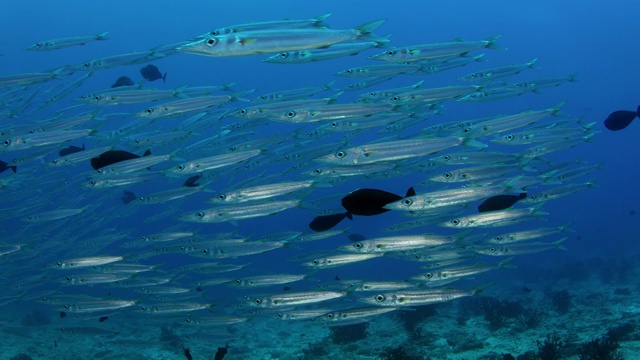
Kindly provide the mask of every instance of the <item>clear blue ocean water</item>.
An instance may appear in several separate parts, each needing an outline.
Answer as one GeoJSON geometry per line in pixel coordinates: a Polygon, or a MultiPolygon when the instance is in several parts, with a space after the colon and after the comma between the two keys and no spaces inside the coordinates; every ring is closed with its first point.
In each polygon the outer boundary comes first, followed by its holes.
{"type": "MultiPolygon", "coordinates": [[[[43,101],[81,73],[26,87],[17,97],[2,97],[0,126],[6,130],[51,119],[64,110],[62,118],[99,108],[102,114],[124,114],[87,124],[98,129],[94,135],[49,147],[0,152],[0,160],[7,162],[50,148],[49,155],[0,174],[3,183],[0,243],[21,246],[20,251],[0,256],[1,284],[6,293],[0,302],[0,325],[7,338],[0,341],[0,358],[7,359],[24,352],[35,359],[185,359],[183,347],[190,348],[194,359],[213,359],[218,347],[230,345],[226,359],[385,359],[497,359],[508,352],[515,356],[539,349],[535,343],[556,332],[565,342],[563,358],[578,358],[580,345],[619,325],[634,324],[638,313],[638,233],[638,123],[618,132],[607,131],[601,123],[614,110],[634,110],[638,106],[637,21],[640,5],[633,1],[322,1],[233,2],[181,1],[89,2],[73,0],[60,2],[36,1],[0,3],[0,21],[4,30],[0,38],[0,76],[49,71],[68,65],[79,65],[89,60],[181,42],[216,28],[245,23],[285,19],[306,19],[331,12],[326,21],[332,29],[348,29],[379,18],[387,21],[374,33],[390,35],[389,47],[459,40],[475,41],[503,33],[498,43],[508,50],[481,49],[486,61],[432,75],[399,75],[372,88],[341,94],[338,103],[350,103],[362,92],[410,85],[424,79],[423,88],[462,85],[457,79],[473,71],[537,60],[540,69],[525,71],[509,80],[521,81],[578,74],[579,81],[510,98],[482,103],[444,102],[442,113],[401,134],[406,137],[434,124],[545,109],[565,101],[562,111],[593,125],[596,134],[588,142],[547,156],[553,164],[578,161],[598,169],[571,182],[593,181],[597,186],[545,203],[543,218],[501,228],[478,229],[471,233],[495,234],[533,228],[567,226],[574,231],[545,238],[548,243],[566,237],[566,251],[552,250],[514,257],[508,269],[499,269],[451,284],[456,289],[471,289],[491,283],[481,297],[516,302],[544,312],[540,325],[523,331],[512,318],[499,330],[489,330],[480,312],[462,326],[456,318],[475,302],[456,300],[434,306],[436,314],[424,319],[415,338],[403,325],[402,314],[381,315],[370,320],[365,338],[341,341],[335,331],[320,321],[280,321],[275,314],[293,309],[253,309],[244,299],[283,293],[282,286],[241,291],[224,285],[198,287],[198,281],[282,273],[308,274],[310,278],[290,285],[290,291],[306,291],[335,285],[336,278],[352,281],[404,280],[421,272],[419,264],[389,256],[343,267],[310,271],[291,259],[295,255],[330,251],[351,243],[347,234],[360,234],[367,238],[387,236],[386,227],[410,220],[399,211],[342,221],[336,228],[345,232],[327,239],[293,244],[263,254],[216,260],[171,253],[145,258],[154,247],[123,247],[145,235],[169,231],[194,231],[200,236],[223,234],[257,240],[286,232],[312,233],[307,226],[317,211],[306,205],[267,217],[211,224],[200,224],[178,221],[177,216],[212,207],[203,200],[244,181],[264,177],[266,182],[307,179],[289,161],[245,170],[207,172],[213,179],[202,193],[176,201],[147,206],[123,205],[120,199],[125,188],[138,196],[179,187],[186,178],[160,177],[141,184],[96,190],[81,186],[93,172],[87,162],[60,169],[46,166],[63,146],[111,146],[141,155],[145,149],[128,140],[152,132],[173,132],[186,117],[161,119],[129,134],[106,136],[136,119],[131,115],[160,102],[104,107],[76,106],[78,97],[108,89],[119,76],[128,76],[145,89],[171,90],[184,86],[232,85],[247,100],[269,92],[325,84],[335,79],[334,90],[358,81],[333,75],[350,67],[380,64],[366,58],[382,50],[372,49],[357,55],[305,64],[279,65],[260,61],[267,56],[211,57],[180,53],[149,61],[167,74],[166,81],[144,82],[138,70],[147,63],[95,71],[81,85],[54,104],[34,112],[43,101]],[[63,279],[75,273],[57,269],[55,263],[74,258],[105,255],[122,256],[126,262],[157,266],[151,273],[135,275],[132,280],[167,278],[170,285],[188,288],[189,294],[156,299],[140,293],[140,286],[117,284],[68,286],[63,279]],[[95,313],[65,311],[64,305],[85,301],[86,297],[137,301],[135,306],[105,313],[109,320],[99,323],[95,313]],[[94,34],[109,30],[109,40],[47,52],[24,50],[37,41],[94,34]],[[202,311],[164,315],[141,311],[140,306],[189,302],[209,305],[202,311]],[[208,274],[179,270],[183,266],[206,261],[246,266],[236,272],[208,274]],[[27,216],[51,210],[87,207],[87,211],[64,219],[38,223],[24,221],[27,216]],[[189,326],[184,321],[213,316],[240,317],[246,321],[236,324],[189,326]],[[554,309],[552,293],[567,290],[573,302],[567,314],[554,309]],[[399,358],[383,351],[400,347],[407,350],[399,358]],[[472,339],[482,345],[469,350],[460,347],[472,339]],[[25,322],[33,314],[47,318],[25,322]],[[167,213],[158,221],[148,219],[167,213]]],[[[374,188],[400,194],[437,173],[415,172],[372,179],[349,178],[333,186],[318,186],[307,199],[335,196],[323,208],[339,210],[341,197],[358,188],[374,188]]],[[[243,140],[278,136],[283,142],[266,150],[265,158],[282,155],[281,144],[303,144],[296,125],[273,122],[247,133],[243,140]]],[[[165,155],[216,134],[220,127],[237,121],[225,116],[181,142],[151,150],[154,155],[165,155]]],[[[640,358],[639,337],[634,330],[619,342],[626,359],[640,358]]],[[[381,140],[387,136],[370,130],[345,141],[344,148],[381,140]]],[[[351,295],[339,301],[309,308],[345,309],[364,305],[351,295]]],[[[153,170],[216,153],[184,152],[153,170]]],[[[433,224],[401,234],[456,234],[433,224]]],[[[435,182],[415,187],[424,192],[447,188],[435,182]]],[[[343,142],[339,135],[319,139],[314,145],[343,142]]],[[[464,214],[474,214],[476,203],[460,209],[464,214]]],[[[505,258],[480,257],[476,261],[496,262],[505,258]]],[[[235,109],[244,102],[226,104],[223,109],[235,109]]],[[[500,151],[515,152],[511,147],[500,147],[500,151]]],[[[313,161],[301,169],[313,170],[313,161]]]]}

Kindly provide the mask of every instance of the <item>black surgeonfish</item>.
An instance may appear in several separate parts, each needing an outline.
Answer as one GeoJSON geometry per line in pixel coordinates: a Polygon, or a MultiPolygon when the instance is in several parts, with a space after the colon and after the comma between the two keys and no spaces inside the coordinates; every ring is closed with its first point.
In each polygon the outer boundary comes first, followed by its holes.
{"type": "Polygon", "coordinates": [[[154,81],[162,78],[164,83],[166,80],[167,72],[163,75],[155,65],[147,65],[140,70],[140,72],[144,79],[148,80],[149,81],[154,81]]]}
{"type": "Polygon", "coordinates": [[[9,164],[3,161],[0,161],[0,173],[1,173],[9,169],[11,169],[15,174],[17,170],[17,166],[13,165],[7,165],[9,164]]]}
{"type": "Polygon", "coordinates": [[[610,114],[604,122],[606,128],[612,131],[618,131],[626,128],[636,117],[640,116],[640,105],[636,111],[620,110],[616,111],[610,114]]]}
{"type": "Polygon", "coordinates": [[[128,204],[137,199],[137,196],[132,192],[125,190],[124,191],[123,195],[121,198],[122,201],[125,205],[128,204]]]}
{"type": "Polygon", "coordinates": [[[499,195],[486,199],[483,203],[478,206],[478,212],[485,212],[502,210],[506,209],[510,207],[518,201],[527,197],[527,193],[521,193],[518,195],[499,195]]]}
{"type": "Polygon", "coordinates": [[[346,217],[352,218],[351,214],[347,213],[340,213],[338,214],[324,215],[318,216],[313,219],[309,225],[310,229],[317,232],[325,231],[330,229],[334,227],[339,223],[346,217]]]}
{"type": "Polygon", "coordinates": [[[358,242],[363,241],[368,239],[364,236],[360,234],[349,234],[347,238],[353,242],[358,242]]]}
{"type": "Polygon", "coordinates": [[[228,344],[225,344],[225,347],[218,347],[218,349],[215,355],[214,360],[222,360],[227,353],[229,348],[228,344]]]}
{"type": "MultiPolygon", "coordinates": [[[[387,204],[401,200],[403,197],[395,194],[380,190],[374,189],[359,189],[342,198],[342,205],[348,213],[355,215],[366,216],[371,216],[380,214],[391,210],[383,208],[387,204]]],[[[405,197],[416,195],[414,189],[410,187],[405,197]]]]}
{"type": "Polygon", "coordinates": [[[183,187],[197,187],[201,185],[196,182],[201,179],[202,175],[198,174],[200,175],[196,175],[192,176],[185,181],[183,185],[183,187]]]}
{"type": "Polygon", "coordinates": [[[134,84],[133,80],[130,78],[126,76],[120,76],[116,81],[111,87],[111,88],[115,88],[125,86],[133,86],[134,84]]]}
{"type": "MultiPolygon", "coordinates": [[[[141,157],[140,156],[126,151],[120,150],[108,150],[97,157],[90,159],[91,165],[94,170],[98,170],[104,167],[120,162],[137,158],[141,157]]],[[[147,150],[142,156],[147,156],[151,154],[150,150],[147,150]]]]}
{"type": "Polygon", "coordinates": [[[83,145],[81,148],[77,146],[74,146],[72,145],[64,148],[59,151],[59,156],[65,156],[85,150],[85,146],[83,143],[83,145]]]}
{"type": "MultiPolygon", "coordinates": [[[[313,219],[309,226],[313,231],[325,231],[331,229],[339,223],[345,218],[352,220],[352,215],[368,216],[379,215],[390,210],[383,207],[390,203],[403,199],[403,197],[398,195],[381,190],[373,189],[358,189],[343,197],[341,202],[343,207],[347,212],[343,214],[322,215],[313,219]]],[[[413,188],[409,188],[405,197],[416,195],[413,188]]]]}

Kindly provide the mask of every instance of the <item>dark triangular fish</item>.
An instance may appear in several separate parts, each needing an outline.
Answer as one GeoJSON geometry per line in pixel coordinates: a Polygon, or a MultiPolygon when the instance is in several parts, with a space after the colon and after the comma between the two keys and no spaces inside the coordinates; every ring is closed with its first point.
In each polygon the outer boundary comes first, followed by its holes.
{"type": "MultiPolygon", "coordinates": [[[[94,170],[98,170],[104,167],[120,162],[133,159],[139,158],[140,156],[126,151],[120,150],[108,150],[97,157],[90,159],[91,165],[94,170]]],[[[147,156],[151,154],[149,149],[142,156],[147,156]]]]}
{"type": "Polygon", "coordinates": [[[499,195],[486,199],[483,203],[478,206],[478,212],[484,212],[502,210],[506,209],[510,207],[518,201],[527,197],[527,193],[521,193],[518,195],[499,195]]]}
{"type": "Polygon", "coordinates": [[[65,156],[85,150],[85,146],[83,143],[83,145],[81,148],[77,146],[71,146],[73,145],[64,148],[59,151],[59,156],[65,156]]]}
{"type": "MultiPolygon", "coordinates": [[[[368,216],[377,215],[389,211],[389,209],[385,209],[384,206],[390,203],[403,199],[404,197],[384,191],[375,189],[359,189],[342,198],[342,206],[351,214],[355,215],[368,216]]],[[[414,189],[410,187],[405,197],[416,195],[414,189]]]]}
{"type": "Polygon", "coordinates": [[[17,166],[13,165],[7,165],[9,164],[3,161],[0,161],[0,173],[1,173],[9,169],[11,169],[15,174],[17,170],[17,166]]]}
{"type": "Polygon", "coordinates": [[[193,360],[193,358],[190,352],[190,350],[183,345],[184,353],[185,357],[189,360],[193,360]]]}
{"type": "Polygon", "coordinates": [[[353,242],[358,242],[363,241],[368,239],[364,236],[359,234],[349,234],[348,237],[349,240],[353,242]]]}
{"type": "Polygon", "coordinates": [[[215,355],[214,360],[222,360],[227,353],[229,348],[228,344],[225,344],[225,347],[218,347],[218,349],[215,355]]]}
{"type": "Polygon", "coordinates": [[[143,77],[144,78],[149,81],[154,81],[159,79],[163,79],[163,82],[165,82],[167,73],[163,75],[155,65],[147,65],[140,70],[140,72],[143,77]]]}
{"type": "Polygon", "coordinates": [[[107,320],[108,320],[108,316],[104,316],[100,317],[98,321],[102,323],[103,322],[107,320]]]}
{"type": "Polygon", "coordinates": [[[610,114],[604,122],[606,128],[612,131],[618,131],[624,129],[639,115],[640,111],[640,106],[636,112],[633,111],[623,110],[616,111],[610,114]]]}
{"type": "Polygon", "coordinates": [[[124,191],[123,195],[121,198],[122,201],[125,205],[128,204],[137,199],[136,195],[132,192],[125,190],[124,191]]]}
{"type": "Polygon", "coordinates": [[[310,229],[317,232],[325,231],[330,229],[334,227],[338,224],[348,216],[346,213],[339,213],[341,214],[322,215],[314,218],[309,225],[310,229]]]}
{"type": "Polygon", "coordinates": [[[197,187],[201,185],[196,182],[203,176],[201,175],[194,175],[186,180],[183,185],[183,187],[197,187]]]}
{"type": "Polygon", "coordinates": [[[111,87],[112,88],[120,87],[125,86],[133,86],[134,84],[133,80],[130,78],[126,76],[120,76],[116,81],[111,87]]]}

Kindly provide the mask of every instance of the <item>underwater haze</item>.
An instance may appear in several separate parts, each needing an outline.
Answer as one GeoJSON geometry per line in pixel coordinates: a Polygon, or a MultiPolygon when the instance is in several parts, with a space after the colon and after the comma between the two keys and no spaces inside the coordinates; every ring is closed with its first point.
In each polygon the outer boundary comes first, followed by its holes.
{"type": "Polygon", "coordinates": [[[638,27],[639,2],[629,0],[611,1],[250,1],[228,2],[151,0],[103,2],[26,0],[0,3],[0,72],[0,220],[0,286],[0,359],[640,359],[638,260],[640,256],[638,141],[638,27]],[[628,127],[614,132],[602,125],[610,113],[627,109],[628,127]]]}

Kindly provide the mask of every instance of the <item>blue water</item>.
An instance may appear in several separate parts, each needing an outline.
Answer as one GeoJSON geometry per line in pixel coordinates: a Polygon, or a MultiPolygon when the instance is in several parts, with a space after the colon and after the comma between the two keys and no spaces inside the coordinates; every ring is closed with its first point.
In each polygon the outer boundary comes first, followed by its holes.
{"type": "MultiPolygon", "coordinates": [[[[487,231],[491,234],[529,228],[567,225],[575,231],[548,239],[554,241],[566,235],[565,251],[555,250],[515,257],[511,267],[452,284],[465,290],[485,283],[493,283],[483,294],[542,308],[548,315],[538,329],[511,335],[507,328],[489,333],[480,319],[463,327],[454,325],[458,302],[448,303],[440,308],[440,316],[423,325],[433,337],[449,339],[455,330],[491,345],[472,353],[456,352],[441,345],[415,343],[417,353],[437,359],[460,359],[536,350],[535,341],[555,331],[576,345],[605,333],[607,327],[633,320],[638,310],[625,307],[637,301],[638,212],[638,123],[614,134],[601,124],[610,112],[622,109],[633,110],[638,106],[637,21],[640,4],[634,1],[482,1],[415,1],[233,2],[181,1],[91,2],[72,0],[63,2],[33,1],[0,3],[0,21],[4,30],[0,38],[0,75],[50,71],[65,65],[79,65],[88,60],[180,42],[219,27],[257,21],[309,18],[331,12],[326,22],[334,29],[347,29],[379,18],[388,20],[375,34],[391,34],[390,47],[462,39],[472,41],[504,33],[498,43],[509,50],[483,50],[485,61],[430,76],[401,75],[372,89],[407,86],[424,79],[424,88],[460,84],[456,79],[475,70],[537,60],[541,69],[522,72],[513,81],[579,74],[579,81],[513,98],[483,103],[446,102],[443,114],[429,120],[429,124],[544,109],[566,100],[562,112],[583,117],[583,123],[597,122],[595,136],[589,142],[548,156],[554,163],[577,160],[602,168],[576,181],[592,180],[599,186],[544,204],[545,219],[487,231]],[[99,33],[109,31],[109,40],[48,52],[31,52],[23,49],[38,41],[99,33]],[[565,289],[573,294],[573,307],[568,315],[555,312],[544,294],[565,289]],[[630,288],[631,296],[613,297],[616,288],[630,288]],[[514,335],[520,345],[513,348],[514,335]]],[[[26,245],[19,252],[0,257],[3,289],[9,289],[0,309],[0,326],[13,337],[2,342],[0,357],[8,359],[17,353],[28,353],[35,359],[88,359],[98,351],[102,358],[184,358],[180,343],[195,350],[194,359],[212,358],[217,346],[231,345],[227,359],[303,359],[303,349],[314,343],[324,344],[335,357],[377,359],[383,346],[406,344],[396,317],[375,318],[368,330],[370,338],[344,346],[332,345],[326,326],[296,322],[281,322],[274,326],[271,312],[254,313],[240,307],[244,297],[281,292],[279,287],[240,291],[221,285],[208,288],[193,301],[216,305],[188,316],[233,315],[250,319],[236,327],[195,328],[182,326],[184,315],[152,319],[132,309],[111,314],[108,322],[59,317],[60,306],[41,304],[40,295],[77,294],[103,298],[144,299],[130,288],[100,286],[60,286],[55,282],[67,275],[50,269],[57,261],[86,256],[121,255],[134,260],[136,253],[118,246],[123,242],[170,229],[194,230],[200,235],[229,232],[254,239],[287,231],[306,232],[315,211],[302,207],[269,217],[216,224],[195,224],[176,221],[177,215],[212,206],[202,200],[249,178],[277,174],[290,168],[290,163],[224,175],[207,185],[207,192],[174,203],[126,208],[120,201],[123,187],[94,191],[79,186],[92,171],[87,163],[56,171],[36,161],[0,175],[2,179],[16,178],[3,191],[1,243],[26,245]],[[90,205],[90,211],[68,219],[33,225],[21,221],[26,214],[61,208],[76,208],[90,205]],[[60,328],[101,326],[119,334],[68,336],[60,328]],[[43,312],[51,322],[37,326],[21,326],[21,320],[35,309],[43,312]],[[160,324],[173,325],[180,342],[169,345],[158,337],[160,324]],[[108,244],[83,244],[89,239],[116,233],[122,237],[108,244]],[[172,208],[172,214],[159,222],[146,222],[146,218],[172,208]],[[118,340],[144,338],[148,343],[133,345],[118,344],[118,340]],[[117,211],[126,211],[126,216],[113,216],[117,211]],[[67,179],[71,185],[55,185],[67,179]]],[[[381,50],[375,48],[356,56],[300,65],[280,65],[261,62],[262,56],[218,58],[179,53],[151,62],[168,74],[165,82],[143,83],[144,88],[175,89],[181,86],[221,85],[235,81],[234,90],[256,90],[245,97],[249,98],[279,90],[322,85],[334,79],[336,90],[356,81],[332,75],[349,67],[378,64],[365,58],[381,50]]],[[[304,282],[290,285],[294,291],[309,290],[338,278],[349,280],[400,280],[419,273],[419,264],[385,257],[351,266],[319,271],[304,282]]],[[[248,264],[239,274],[246,276],[283,272],[304,273],[308,270],[289,260],[294,255],[317,251],[330,251],[349,242],[344,234],[324,240],[293,245],[264,254],[224,260],[224,264],[248,264]]],[[[142,83],[138,64],[94,72],[80,87],[55,104],[25,117],[2,119],[2,128],[53,118],[61,110],[77,104],[74,98],[108,88],[121,75],[142,83]]],[[[335,195],[337,200],[325,208],[339,208],[339,197],[364,186],[401,194],[425,178],[425,174],[415,173],[386,179],[346,181],[336,186],[318,188],[311,198],[335,195]]],[[[336,228],[367,237],[386,236],[385,228],[409,219],[393,211],[376,217],[345,220],[336,228]]],[[[210,277],[177,275],[178,266],[207,260],[175,254],[142,259],[139,263],[160,266],[154,276],[168,276],[176,286],[193,286],[193,281],[210,277]]],[[[158,179],[126,188],[138,195],[178,187],[183,179],[158,179]]],[[[278,134],[286,138],[297,128],[288,124],[276,123],[258,128],[252,139],[278,134]]],[[[181,119],[162,119],[140,131],[170,131],[181,119]]],[[[622,342],[622,350],[627,359],[640,358],[636,337],[622,342]]],[[[144,110],[147,104],[106,107],[102,113],[132,113],[144,110]]],[[[91,147],[109,145],[110,141],[89,137],[69,143],[91,147]]],[[[371,130],[350,141],[362,144],[384,137],[371,130]]],[[[125,125],[128,121],[118,120],[98,128],[98,135],[125,125]]],[[[412,232],[456,233],[433,225],[412,232]]],[[[213,126],[181,146],[215,135],[213,126]]],[[[42,94],[59,80],[28,87],[42,94]]],[[[360,91],[342,94],[339,103],[354,101],[360,91]]],[[[0,160],[7,161],[26,152],[0,152],[0,160]]],[[[292,171],[277,181],[304,179],[292,171]]],[[[117,147],[140,154],[146,149],[123,146],[121,141],[117,147]]],[[[360,305],[350,299],[338,304],[343,307],[360,305]]],[[[442,189],[442,185],[422,186],[423,191],[442,189]]],[[[54,147],[44,161],[55,158],[58,148],[54,147]]],[[[577,358],[577,352],[566,351],[566,358],[577,358]]],[[[493,262],[504,258],[482,258],[477,261],[493,262]]],[[[339,143],[336,135],[322,141],[339,143]]],[[[180,154],[181,160],[193,160],[188,154],[180,154]]],[[[157,155],[176,150],[171,146],[157,155]]],[[[222,125],[236,121],[223,118],[222,125]]],[[[239,276],[223,273],[214,277],[239,276]]],[[[3,104],[3,112],[13,105],[3,104]]],[[[472,213],[476,204],[464,211],[472,213]]]]}

